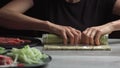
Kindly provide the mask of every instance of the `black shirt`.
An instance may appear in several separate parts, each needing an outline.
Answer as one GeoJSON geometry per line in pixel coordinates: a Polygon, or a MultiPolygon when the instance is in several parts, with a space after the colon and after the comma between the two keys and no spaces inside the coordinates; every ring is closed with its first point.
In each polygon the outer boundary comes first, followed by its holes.
{"type": "Polygon", "coordinates": [[[34,1],[35,7],[34,5],[35,10],[34,8],[34,13],[37,14],[33,17],[36,17],[40,19],[47,20],[48,20],[54,23],[62,25],[71,26],[77,29],[82,30],[86,29],[88,27],[100,25],[104,24],[109,22],[111,17],[112,13],[113,6],[116,0],[80,0],[80,2],[76,3],[68,3],[64,0],[34,0],[35,2],[34,1]]]}

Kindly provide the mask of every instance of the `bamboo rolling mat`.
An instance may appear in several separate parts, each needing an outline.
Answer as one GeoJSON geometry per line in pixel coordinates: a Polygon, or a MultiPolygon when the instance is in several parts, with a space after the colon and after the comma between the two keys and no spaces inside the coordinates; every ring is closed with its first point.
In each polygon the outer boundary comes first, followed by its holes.
{"type": "Polygon", "coordinates": [[[44,45],[43,49],[46,50],[93,50],[93,51],[97,50],[101,50],[110,51],[111,49],[112,48],[108,45],[101,45],[97,46],[87,45],[74,45],[76,46],[72,45],[61,45],[57,44],[54,44],[50,45],[44,45]]]}

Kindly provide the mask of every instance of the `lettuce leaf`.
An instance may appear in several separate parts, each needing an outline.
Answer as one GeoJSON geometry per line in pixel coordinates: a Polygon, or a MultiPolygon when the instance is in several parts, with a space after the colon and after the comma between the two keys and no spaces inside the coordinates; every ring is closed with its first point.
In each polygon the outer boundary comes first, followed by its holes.
{"type": "Polygon", "coordinates": [[[0,54],[2,54],[6,52],[5,48],[1,47],[0,48],[0,54]]]}
{"type": "Polygon", "coordinates": [[[23,48],[22,49],[12,48],[11,53],[8,53],[8,55],[13,57],[14,58],[15,58],[17,54],[18,58],[18,61],[22,63],[29,64],[39,64],[44,62],[42,61],[46,58],[45,57],[47,58],[48,56],[43,54],[41,51],[36,48],[32,48],[34,47],[30,48],[29,45],[28,45],[23,48]]]}

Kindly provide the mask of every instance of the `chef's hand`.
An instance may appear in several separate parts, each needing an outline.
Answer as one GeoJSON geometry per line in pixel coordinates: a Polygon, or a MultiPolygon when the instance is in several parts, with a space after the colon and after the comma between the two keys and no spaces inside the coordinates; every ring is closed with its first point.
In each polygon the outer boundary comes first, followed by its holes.
{"type": "Polygon", "coordinates": [[[49,29],[50,27],[51,32],[56,34],[63,38],[64,42],[64,44],[67,44],[68,39],[69,40],[71,45],[75,45],[79,43],[80,43],[81,35],[81,31],[80,31],[69,26],[64,26],[53,24],[51,22],[49,29]]]}
{"type": "Polygon", "coordinates": [[[100,41],[99,40],[102,35],[109,34],[113,31],[113,27],[111,23],[107,23],[107,24],[99,26],[92,27],[88,28],[84,31],[83,32],[84,38],[84,42],[85,44],[96,45],[100,45],[100,41]]]}

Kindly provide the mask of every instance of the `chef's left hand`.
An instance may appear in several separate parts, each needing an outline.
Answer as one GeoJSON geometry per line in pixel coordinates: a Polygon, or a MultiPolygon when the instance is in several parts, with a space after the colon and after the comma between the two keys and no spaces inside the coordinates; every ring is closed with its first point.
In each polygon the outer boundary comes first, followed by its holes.
{"type": "Polygon", "coordinates": [[[113,31],[113,27],[112,27],[111,23],[107,23],[107,24],[99,26],[92,27],[88,28],[87,29],[83,31],[84,38],[84,42],[85,44],[94,45],[100,45],[100,41],[99,40],[102,35],[109,34],[113,31]]]}

